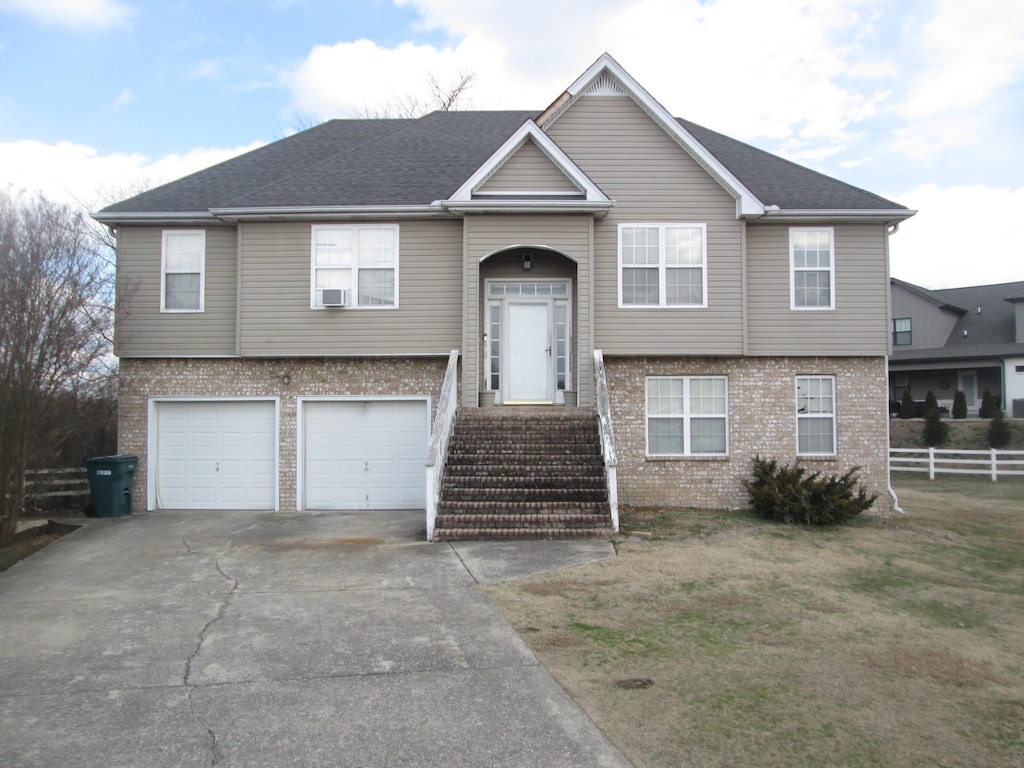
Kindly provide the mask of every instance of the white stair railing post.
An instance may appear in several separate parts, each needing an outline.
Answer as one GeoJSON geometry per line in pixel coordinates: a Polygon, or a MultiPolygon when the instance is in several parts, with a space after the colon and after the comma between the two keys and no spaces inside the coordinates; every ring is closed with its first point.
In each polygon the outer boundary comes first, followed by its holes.
{"type": "Polygon", "coordinates": [[[991,480],[994,482],[998,480],[998,463],[997,450],[993,448],[990,448],[991,470],[991,480]]]}
{"type": "Polygon", "coordinates": [[[929,456],[929,479],[934,481],[935,477],[935,448],[931,446],[928,450],[929,456]]]}

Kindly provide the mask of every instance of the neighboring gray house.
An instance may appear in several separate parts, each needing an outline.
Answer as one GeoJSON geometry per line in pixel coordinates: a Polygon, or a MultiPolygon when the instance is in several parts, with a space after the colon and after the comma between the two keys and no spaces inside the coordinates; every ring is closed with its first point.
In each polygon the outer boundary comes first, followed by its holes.
{"type": "Polygon", "coordinates": [[[418,119],[333,120],[95,213],[117,233],[119,297],[115,350],[121,361],[120,450],[141,456],[137,484],[149,509],[203,508],[274,509],[430,508],[423,463],[452,350],[458,350],[458,418],[539,413],[512,405],[551,404],[550,413],[594,413],[599,385],[606,385],[618,465],[608,480],[623,505],[745,506],[743,485],[756,455],[802,460],[829,473],[856,466],[887,507],[888,236],[912,210],[671,115],[608,55],[603,55],[544,110],[434,113],[418,119]]]}
{"type": "Polygon", "coordinates": [[[965,392],[969,415],[977,415],[983,392],[987,389],[997,398],[1007,415],[1024,419],[1024,281],[949,289],[932,290],[891,278],[892,352],[890,359],[890,398],[898,402],[908,388],[915,400],[923,400],[930,389],[942,404],[950,408],[957,390],[965,392]]]}

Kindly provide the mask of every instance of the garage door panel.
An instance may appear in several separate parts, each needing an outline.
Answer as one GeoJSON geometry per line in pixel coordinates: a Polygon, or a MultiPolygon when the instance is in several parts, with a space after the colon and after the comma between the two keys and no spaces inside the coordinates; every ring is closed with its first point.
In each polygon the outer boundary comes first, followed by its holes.
{"type": "Polygon", "coordinates": [[[165,509],[275,509],[277,470],[275,440],[276,409],[272,401],[203,401],[199,402],[160,402],[156,404],[156,507],[165,509]]]}
{"type": "Polygon", "coordinates": [[[425,504],[425,463],[427,432],[427,405],[423,400],[383,401],[329,401],[309,402],[304,405],[304,500],[307,509],[378,509],[423,508],[425,504]]]}

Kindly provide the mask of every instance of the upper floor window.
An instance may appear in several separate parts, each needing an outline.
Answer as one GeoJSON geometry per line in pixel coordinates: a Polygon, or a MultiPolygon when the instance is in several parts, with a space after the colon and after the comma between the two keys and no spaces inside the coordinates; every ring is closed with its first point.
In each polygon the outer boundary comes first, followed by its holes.
{"type": "Polygon", "coordinates": [[[649,377],[646,381],[647,453],[652,456],[695,455],[725,455],[728,450],[728,405],[727,378],[718,376],[702,377],[649,377]]]}
{"type": "Polygon", "coordinates": [[[893,346],[912,345],[912,327],[911,318],[898,318],[892,320],[893,326],[893,346]]]}
{"type": "Polygon", "coordinates": [[[798,455],[834,455],[836,451],[836,413],[835,380],[834,376],[808,376],[796,378],[797,450],[798,455]]]}
{"type": "Polygon", "coordinates": [[[652,223],[648,224],[620,224],[618,229],[619,241],[619,307],[707,307],[707,293],[706,224],[666,224],[652,223]]]}
{"type": "Polygon", "coordinates": [[[399,229],[397,225],[335,226],[313,226],[312,242],[311,308],[324,307],[324,289],[340,290],[344,304],[357,307],[398,307],[399,229]]]}
{"type": "Polygon", "coordinates": [[[163,232],[162,243],[161,276],[161,312],[202,312],[204,308],[205,238],[205,232],[201,230],[169,230],[163,232]]]}
{"type": "Polygon", "coordinates": [[[834,263],[834,237],[832,228],[799,228],[795,227],[790,229],[791,297],[791,309],[834,309],[835,276],[834,263]]]}

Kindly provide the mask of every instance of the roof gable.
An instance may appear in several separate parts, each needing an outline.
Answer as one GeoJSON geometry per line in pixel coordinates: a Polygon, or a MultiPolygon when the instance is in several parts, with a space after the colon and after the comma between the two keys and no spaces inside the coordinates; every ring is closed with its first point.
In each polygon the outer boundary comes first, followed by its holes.
{"type": "Polygon", "coordinates": [[[547,130],[579,98],[586,95],[623,96],[631,98],[735,199],[738,216],[759,216],[765,214],[766,206],[739,179],[732,171],[691,135],[689,131],[658,102],[606,52],[594,62],[538,119],[538,123],[547,130]]]}
{"type": "Polygon", "coordinates": [[[526,204],[531,208],[556,209],[577,208],[581,210],[607,209],[612,203],[600,189],[532,119],[525,122],[450,196],[441,202],[447,209],[456,211],[475,209],[522,209],[526,204]],[[540,190],[500,190],[500,194],[491,194],[483,187],[513,158],[529,145],[541,153],[553,169],[562,175],[566,183],[565,189],[553,194],[540,190]]]}
{"type": "Polygon", "coordinates": [[[490,195],[544,195],[581,196],[585,194],[584,190],[539,148],[532,137],[528,138],[497,167],[489,177],[473,191],[473,196],[490,195]]]}

